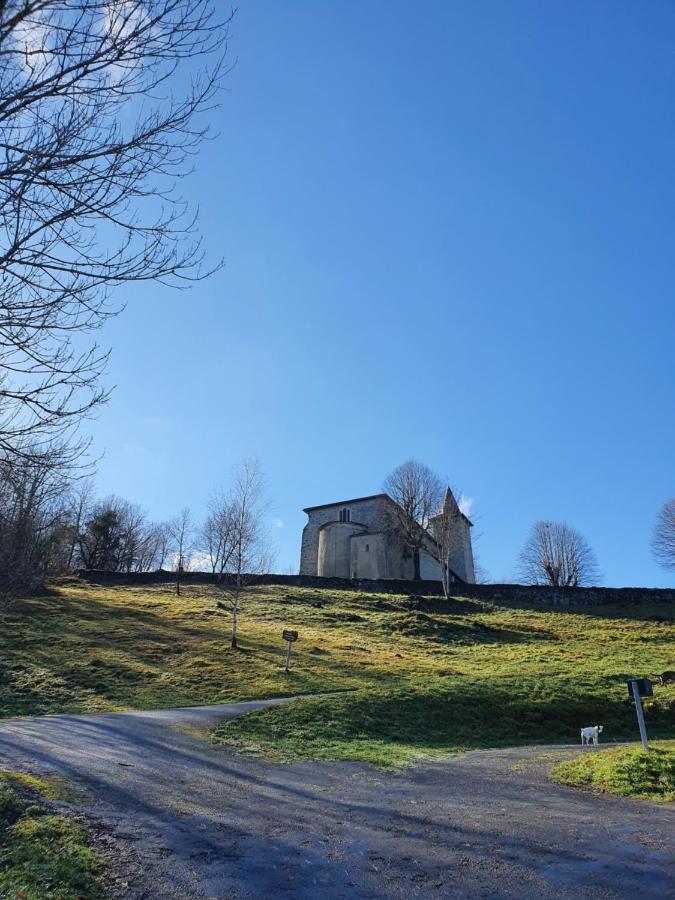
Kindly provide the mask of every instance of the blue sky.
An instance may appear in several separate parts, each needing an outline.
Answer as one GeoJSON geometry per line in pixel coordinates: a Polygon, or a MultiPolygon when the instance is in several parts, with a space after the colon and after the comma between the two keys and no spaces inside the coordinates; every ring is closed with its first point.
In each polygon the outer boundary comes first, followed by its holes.
{"type": "Polygon", "coordinates": [[[98,488],[138,501],[158,520],[189,504],[199,519],[211,489],[227,481],[231,465],[245,455],[259,456],[269,482],[280,572],[297,567],[304,506],[377,492],[388,470],[412,455],[425,462],[471,498],[480,560],[493,580],[509,579],[530,526],[538,518],[564,519],[582,531],[596,551],[608,585],[668,585],[674,578],[652,562],[648,539],[658,506],[675,492],[673,210],[675,5],[668,0],[579,0],[562,4],[502,0],[435,2],[243,0],[232,29],[231,54],[238,59],[213,122],[221,137],[201,150],[196,171],[182,188],[198,207],[207,250],[227,263],[218,274],[185,294],[156,285],[123,291],[128,307],[101,335],[114,349],[107,381],[117,389],[91,430],[100,453],[98,488]]]}

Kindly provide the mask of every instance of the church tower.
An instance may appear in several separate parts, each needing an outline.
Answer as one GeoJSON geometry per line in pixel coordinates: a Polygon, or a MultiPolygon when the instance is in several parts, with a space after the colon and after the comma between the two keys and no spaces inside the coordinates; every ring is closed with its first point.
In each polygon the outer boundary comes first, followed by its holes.
{"type": "Polygon", "coordinates": [[[468,517],[461,512],[451,489],[447,486],[444,498],[443,505],[438,514],[430,518],[430,531],[438,543],[447,548],[450,568],[459,578],[468,583],[475,583],[475,575],[470,531],[472,524],[468,517]]]}

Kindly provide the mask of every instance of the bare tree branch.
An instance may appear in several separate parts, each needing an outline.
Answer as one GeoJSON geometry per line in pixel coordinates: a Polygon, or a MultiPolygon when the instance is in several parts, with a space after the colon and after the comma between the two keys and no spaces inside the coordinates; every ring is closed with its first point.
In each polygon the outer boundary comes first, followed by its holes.
{"type": "Polygon", "coordinates": [[[452,490],[447,486],[443,502],[439,511],[431,517],[430,528],[434,541],[426,546],[427,551],[440,567],[442,588],[446,597],[450,595],[451,585],[455,582],[458,572],[468,582],[475,582],[475,566],[469,529],[471,525],[468,519],[461,511],[452,490]]]}
{"type": "Polygon", "coordinates": [[[86,347],[80,336],[98,328],[121,308],[112,299],[113,289],[128,282],[153,281],[180,286],[209,274],[194,216],[176,188],[180,179],[191,170],[193,156],[209,132],[200,115],[213,110],[224,74],[230,13],[223,16],[213,0],[0,0],[0,452],[26,454],[27,438],[38,456],[58,438],[62,443],[78,421],[104,402],[108,394],[99,381],[109,355],[95,344],[86,347]]]}
{"type": "Polygon", "coordinates": [[[0,606],[7,604],[16,595],[41,583],[48,574],[65,570],[71,543],[68,512],[68,493],[71,486],[64,472],[59,447],[54,447],[51,452],[40,453],[28,447],[25,459],[0,455],[0,606]]]}
{"type": "Polygon", "coordinates": [[[189,507],[184,507],[178,516],[169,523],[169,530],[174,563],[173,567],[176,573],[176,594],[180,595],[181,576],[188,567],[193,548],[193,536],[194,530],[191,513],[189,507]]]}
{"type": "MultiPolygon", "coordinates": [[[[229,608],[232,618],[231,647],[236,649],[238,642],[238,620],[241,601],[246,591],[259,575],[270,571],[272,563],[271,543],[265,525],[267,506],[265,482],[259,462],[254,459],[247,459],[235,466],[231,490],[223,499],[220,510],[229,520],[223,532],[226,536],[223,553],[226,559],[221,563],[222,579],[220,583],[230,602],[229,608]]],[[[219,600],[218,607],[223,610],[227,609],[226,604],[219,600]]]]}
{"type": "Polygon", "coordinates": [[[655,559],[660,565],[666,568],[675,568],[675,496],[664,502],[657,516],[653,531],[651,544],[655,559]]]}
{"type": "Polygon", "coordinates": [[[394,500],[398,507],[396,514],[398,524],[408,551],[414,558],[414,579],[419,580],[421,576],[420,567],[420,553],[428,539],[428,530],[431,518],[441,507],[443,496],[443,484],[440,478],[425,465],[413,459],[409,459],[391,472],[383,482],[383,490],[394,500]]]}
{"type": "Polygon", "coordinates": [[[599,568],[595,554],[584,538],[575,530],[563,522],[538,521],[534,525],[528,539],[519,555],[518,575],[524,583],[571,587],[597,584],[601,577],[599,568]]]}

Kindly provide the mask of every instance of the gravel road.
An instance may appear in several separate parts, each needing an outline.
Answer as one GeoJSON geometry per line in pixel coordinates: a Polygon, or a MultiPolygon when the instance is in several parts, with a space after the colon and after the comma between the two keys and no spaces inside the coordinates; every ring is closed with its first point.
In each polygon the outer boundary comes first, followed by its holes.
{"type": "Polygon", "coordinates": [[[46,717],[0,721],[0,766],[63,777],[76,789],[63,808],[82,818],[114,863],[113,895],[122,898],[265,898],[273,896],[328,900],[335,898],[501,897],[508,898],[663,898],[672,894],[675,822],[674,808],[557,786],[546,780],[552,762],[576,750],[544,747],[478,751],[392,773],[349,763],[302,763],[278,765],[228,753],[174,726],[201,727],[267,704],[255,703],[136,713],[46,717]]]}

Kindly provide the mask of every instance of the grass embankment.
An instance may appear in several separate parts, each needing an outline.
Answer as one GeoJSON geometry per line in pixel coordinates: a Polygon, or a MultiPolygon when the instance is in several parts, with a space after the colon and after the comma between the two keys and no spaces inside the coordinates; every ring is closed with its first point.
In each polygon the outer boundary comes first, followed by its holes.
{"type": "MultiPolygon", "coordinates": [[[[332,697],[307,697],[293,704],[258,712],[218,728],[216,738],[232,746],[267,752],[277,758],[340,758],[389,763],[466,748],[545,742],[577,742],[581,725],[604,724],[606,741],[635,738],[635,716],[624,681],[632,675],[653,675],[673,664],[673,608],[662,604],[580,609],[544,609],[463,599],[416,600],[397,596],[269,586],[256,590],[242,602],[239,651],[229,650],[229,618],[216,611],[217,589],[201,585],[184,585],[178,598],[169,585],[134,587],[94,587],[75,579],[57,584],[49,594],[20,602],[0,626],[0,716],[200,704],[307,693],[342,692],[332,697]],[[284,674],[281,630],[298,628],[291,673],[284,674]]],[[[645,703],[650,737],[675,737],[675,686],[655,686],[655,697],[645,703]]]]}
{"type": "Polygon", "coordinates": [[[55,797],[54,782],[16,773],[0,771],[0,896],[33,900],[91,900],[105,896],[102,880],[103,861],[99,854],[89,846],[84,834],[77,826],[60,816],[53,814],[44,800],[55,797]]]}
{"type": "Polygon", "coordinates": [[[559,783],[590,787],[613,793],[657,801],[675,801],[675,741],[664,741],[650,745],[649,752],[644,751],[641,745],[622,746],[600,751],[585,751],[573,759],[558,763],[553,769],[552,778],[559,783]]]}

